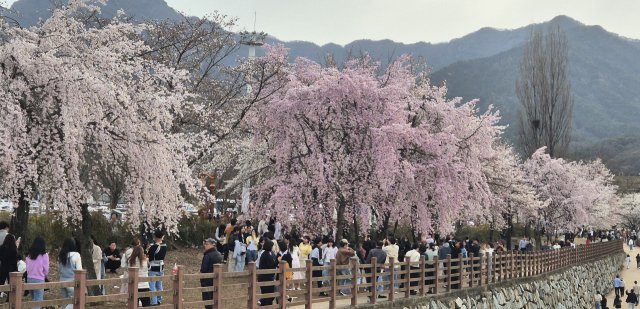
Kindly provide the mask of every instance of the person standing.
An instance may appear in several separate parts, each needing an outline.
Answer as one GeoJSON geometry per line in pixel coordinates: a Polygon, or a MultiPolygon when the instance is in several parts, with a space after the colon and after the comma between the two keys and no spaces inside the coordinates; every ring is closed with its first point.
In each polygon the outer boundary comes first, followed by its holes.
{"type": "MultiPolygon", "coordinates": [[[[91,251],[92,255],[92,260],[96,277],[96,279],[103,279],[102,276],[102,257],[103,255],[102,250],[95,239],[92,234],[91,238],[93,246],[91,251]]],[[[101,291],[103,288],[103,286],[100,286],[101,291]]]]}
{"type": "Polygon", "coordinates": [[[9,231],[9,223],[8,223],[5,221],[1,221],[0,224],[0,245],[4,243],[5,237],[8,235],[9,231]]]}
{"type": "Polygon", "coordinates": [[[275,217],[273,218],[275,230],[274,231],[274,236],[276,241],[279,241],[281,236],[281,224],[275,217]]]}
{"type": "MultiPolygon", "coordinates": [[[[405,255],[405,261],[408,259],[411,263],[420,261],[420,257],[421,255],[419,251],[420,246],[417,243],[412,245],[412,250],[407,251],[405,255]]],[[[409,279],[417,278],[420,278],[420,274],[421,273],[418,272],[414,273],[410,273],[409,279]]],[[[420,269],[420,265],[411,265],[410,268],[412,270],[420,269]]],[[[411,282],[409,287],[413,287],[418,286],[419,282],[415,281],[417,282],[411,282]]],[[[410,292],[411,295],[417,295],[416,289],[412,289],[410,292]]]]}
{"type": "MultiPolygon", "coordinates": [[[[397,264],[398,260],[399,250],[399,248],[396,244],[396,239],[392,236],[387,239],[385,239],[385,245],[382,249],[384,250],[387,255],[387,257],[385,263],[390,263],[390,258],[392,258],[393,257],[397,264]]],[[[389,267],[394,267],[394,271],[400,269],[395,265],[389,265],[389,267]]],[[[399,288],[399,284],[395,283],[393,288],[398,289],[399,288]]],[[[394,275],[394,280],[398,280],[397,275],[394,275]]],[[[386,277],[385,281],[389,281],[389,276],[386,276],[386,277]]],[[[389,271],[388,269],[387,272],[389,271]]]]}
{"type": "Polygon", "coordinates": [[[629,239],[628,244],[631,252],[632,250],[633,252],[633,246],[634,244],[632,239],[629,239]]]}
{"type": "MultiPolygon", "coordinates": [[[[75,276],[74,271],[82,269],[81,258],[76,249],[76,241],[72,238],[67,238],[64,242],[58,256],[58,266],[60,273],[60,282],[74,281],[75,276]]],[[[62,298],[74,298],[74,287],[64,287],[60,289],[62,298]]],[[[62,307],[64,309],[72,309],[74,304],[69,304],[62,307]]]]}
{"type": "Polygon", "coordinates": [[[629,254],[627,254],[626,259],[627,269],[629,269],[630,265],[631,259],[629,254]]]}
{"type": "Polygon", "coordinates": [[[619,277],[619,275],[616,275],[616,277],[614,280],[614,291],[616,296],[622,296],[624,290],[620,290],[620,284],[622,281],[619,277]]]}
{"type": "MultiPolygon", "coordinates": [[[[204,241],[204,248],[205,250],[200,270],[200,273],[213,273],[213,264],[222,264],[222,255],[215,249],[216,240],[209,238],[204,241]]],[[[201,287],[209,287],[213,286],[213,278],[200,278],[201,287]]],[[[213,290],[208,292],[202,292],[202,297],[203,301],[213,300],[213,290]]],[[[212,309],[214,305],[206,305],[205,308],[208,309],[212,309]]]]}
{"type": "MultiPolygon", "coordinates": [[[[335,258],[337,252],[337,248],[334,245],[334,243],[332,239],[328,239],[327,241],[322,242],[326,244],[322,246],[323,255],[322,259],[324,262],[324,266],[330,266],[330,260],[335,258]]],[[[329,274],[329,270],[325,269],[324,271],[323,269],[323,276],[328,278],[329,274]]],[[[324,279],[323,284],[329,284],[330,282],[329,280],[325,280],[324,279]]]]}
{"type": "MultiPolygon", "coordinates": [[[[279,262],[281,258],[276,256],[276,255],[273,251],[273,242],[270,241],[266,241],[264,247],[263,246],[264,251],[261,255],[259,261],[260,269],[277,269],[279,262]]],[[[259,282],[274,282],[274,285],[260,286],[261,294],[270,294],[275,292],[275,274],[259,274],[257,280],[259,282]]],[[[261,306],[271,306],[273,303],[274,297],[260,299],[261,306]]]]}
{"type": "Polygon", "coordinates": [[[520,239],[519,246],[520,251],[524,252],[526,251],[526,247],[528,242],[527,243],[527,238],[525,235],[521,241],[520,239]]]}
{"type": "Polygon", "coordinates": [[[215,237],[217,241],[216,249],[223,255],[223,263],[225,263],[227,259],[227,253],[225,249],[226,247],[226,233],[225,235],[226,225],[224,224],[220,224],[216,230],[215,237]]]}
{"type": "Polygon", "coordinates": [[[258,233],[261,237],[262,236],[268,231],[268,216],[265,215],[262,220],[259,221],[258,228],[258,233]]]}
{"type": "MultiPolygon", "coordinates": [[[[49,271],[49,257],[47,253],[45,240],[41,237],[37,237],[30,248],[26,259],[27,283],[44,283],[49,271]]],[[[43,301],[44,289],[38,289],[36,290],[30,290],[29,293],[33,301],[43,301]]],[[[33,309],[39,309],[38,307],[33,309]]]]}
{"type": "Polygon", "coordinates": [[[236,265],[236,260],[233,256],[233,249],[235,244],[234,240],[231,239],[231,235],[235,233],[235,228],[237,223],[237,219],[236,218],[232,218],[230,222],[230,225],[226,227],[225,231],[226,239],[226,243],[228,254],[229,254],[227,259],[228,265],[228,272],[232,272],[235,271],[236,265]]]}
{"type": "MultiPolygon", "coordinates": [[[[348,241],[343,238],[339,244],[339,248],[336,255],[336,265],[349,265],[350,261],[350,258],[356,255],[355,251],[348,247],[348,241]]],[[[350,269],[337,269],[337,275],[351,275],[350,269]]],[[[343,285],[351,285],[351,279],[338,279],[338,285],[342,286],[343,285]]],[[[344,296],[352,291],[349,287],[345,289],[340,289],[339,292],[341,296],[344,296]]]]}
{"type": "MultiPolygon", "coordinates": [[[[144,249],[140,246],[136,246],[132,251],[129,259],[128,266],[131,267],[136,267],[139,269],[138,276],[139,278],[143,278],[148,277],[148,265],[147,258],[144,253],[144,249]]],[[[138,292],[150,292],[150,286],[149,282],[138,282],[138,292]]],[[[137,300],[141,301],[142,307],[149,307],[151,303],[150,297],[141,297],[137,300]]]]}
{"type": "MultiPolygon", "coordinates": [[[[312,249],[309,257],[312,261],[312,266],[314,267],[319,266],[323,266],[323,262],[322,258],[323,254],[322,247],[322,239],[319,237],[317,237],[312,244],[312,249]]],[[[312,277],[316,278],[318,277],[322,277],[322,270],[312,270],[312,277]]],[[[322,288],[323,284],[321,280],[316,282],[318,288],[322,288]]],[[[319,296],[329,296],[325,292],[321,292],[319,296]]]]}
{"type": "Polygon", "coordinates": [[[247,237],[245,241],[247,245],[246,252],[246,262],[248,265],[248,263],[257,261],[258,256],[257,251],[257,246],[259,239],[256,234],[256,232],[253,228],[251,231],[251,235],[247,237]]]}
{"type": "MultiPolygon", "coordinates": [[[[382,249],[384,245],[384,241],[378,241],[375,248],[371,249],[365,261],[366,264],[372,264],[372,258],[376,258],[378,265],[387,260],[387,253],[382,249]]],[[[383,285],[378,285],[375,289],[379,292],[383,291],[383,285]]],[[[377,276],[377,282],[382,282],[382,276],[377,276]]],[[[376,273],[381,273],[381,267],[377,267],[376,273]]],[[[377,298],[388,298],[385,296],[379,294],[377,298]]],[[[367,273],[371,273],[373,271],[370,269],[365,270],[367,273]]],[[[367,278],[368,282],[370,282],[371,278],[367,278]]],[[[375,278],[372,280],[376,280],[375,278]]],[[[370,301],[370,296],[369,299],[370,301]]]]}
{"type": "Polygon", "coordinates": [[[599,292],[596,292],[594,299],[595,303],[595,308],[598,309],[602,309],[601,305],[602,297],[599,292]]]}
{"type": "MultiPolygon", "coordinates": [[[[640,286],[637,281],[634,281],[634,287],[633,285],[632,289],[636,295],[636,296],[640,302],[640,286]]],[[[636,302],[636,305],[638,305],[638,302],[636,302]]]]}
{"type": "Polygon", "coordinates": [[[117,274],[116,270],[121,266],[120,260],[121,260],[120,252],[119,251],[116,247],[116,242],[112,241],[107,248],[103,251],[108,259],[105,265],[106,270],[110,270],[108,271],[113,274],[117,274]]]}
{"type": "Polygon", "coordinates": [[[6,234],[3,242],[0,246],[0,285],[5,285],[5,282],[8,281],[10,272],[18,272],[18,262],[19,260],[17,250],[17,243],[14,235],[10,234],[6,234]]]}
{"type": "Polygon", "coordinates": [[[636,304],[638,301],[638,299],[635,293],[631,290],[627,291],[626,292],[627,297],[625,301],[625,302],[629,304],[629,309],[634,309],[636,304]]]}
{"type": "MultiPolygon", "coordinates": [[[[164,261],[167,251],[167,246],[163,243],[164,235],[161,230],[157,230],[154,234],[154,238],[155,242],[149,249],[149,258],[148,258],[150,269],[149,267],[148,275],[149,277],[164,276],[164,272],[165,268],[164,261]]],[[[163,291],[162,281],[157,281],[153,282],[149,282],[149,291],[163,291]]],[[[150,299],[151,306],[161,305],[162,301],[162,296],[152,296],[150,299]]]]}
{"type": "MultiPolygon", "coordinates": [[[[299,247],[295,241],[296,240],[292,240],[289,245],[289,249],[292,259],[292,263],[291,268],[301,268],[300,250],[299,247]]],[[[292,280],[297,280],[304,279],[301,274],[304,272],[299,271],[295,271],[292,275],[292,280]]],[[[300,290],[302,285],[301,283],[298,283],[296,289],[296,284],[292,284],[292,290],[300,290]]]]}

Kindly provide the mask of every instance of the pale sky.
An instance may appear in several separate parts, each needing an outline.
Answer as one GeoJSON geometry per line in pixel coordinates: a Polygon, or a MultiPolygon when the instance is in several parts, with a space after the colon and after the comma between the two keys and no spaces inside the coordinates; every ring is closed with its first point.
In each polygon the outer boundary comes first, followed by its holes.
{"type": "MultiPolygon", "coordinates": [[[[566,15],[588,25],[599,25],[607,30],[629,38],[640,39],[640,1],[636,0],[383,0],[164,0],[173,8],[191,15],[201,16],[215,11],[239,18],[237,30],[253,30],[254,12],[257,12],[256,30],[263,31],[284,41],[298,40],[309,41],[322,45],[331,42],[343,45],[358,39],[390,39],[398,42],[411,43],[422,41],[434,43],[443,42],[460,37],[484,27],[507,29],[519,28],[528,24],[547,21],[558,15],[566,15]]],[[[8,5],[15,1],[9,0],[8,5]]]]}

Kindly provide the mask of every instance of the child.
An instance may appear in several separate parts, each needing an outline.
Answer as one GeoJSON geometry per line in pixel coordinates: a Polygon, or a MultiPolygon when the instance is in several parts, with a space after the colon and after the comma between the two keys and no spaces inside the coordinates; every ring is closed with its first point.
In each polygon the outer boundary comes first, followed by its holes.
{"type": "Polygon", "coordinates": [[[627,254],[626,261],[627,265],[627,269],[629,269],[630,261],[631,261],[630,256],[631,255],[627,254]]]}
{"type": "Polygon", "coordinates": [[[618,295],[617,294],[613,302],[614,309],[615,308],[622,308],[622,303],[620,299],[620,296],[618,295]]]}

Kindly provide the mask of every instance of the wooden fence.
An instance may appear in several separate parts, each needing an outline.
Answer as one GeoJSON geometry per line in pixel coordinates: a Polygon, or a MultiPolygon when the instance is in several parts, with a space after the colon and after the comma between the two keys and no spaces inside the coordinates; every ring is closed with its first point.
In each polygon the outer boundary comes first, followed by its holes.
{"type": "Polygon", "coordinates": [[[409,262],[395,263],[392,258],[387,264],[377,262],[375,257],[371,264],[358,264],[357,259],[352,258],[349,265],[336,265],[336,260],[331,260],[331,266],[312,267],[311,261],[307,260],[306,268],[286,269],[283,261],[276,270],[256,270],[255,262],[249,263],[248,270],[240,272],[222,272],[224,265],[214,265],[214,273],[202,274],[185,274],[183,266],[178,266],[178,273],[159,277],[138,277],[138,268],[129,268],[129,278],[90,280],[86,279],[86,270],[75,270],[75,281],[24,284],[21,273],[10,273],[10,285],[0,286],[0,291],[9,293],[9,303],[0,305],[0,309],[15,309],[65,305],[72,304],[74,309],[83,309],[99,302],[128,300],[121,308],[138,308],[138,297],[164,296],[163,304],[157,309],[201,308],[209,304],[215,309],[257,308],[259,299],[274,297],[277,301],[272,305],[259,308],[282,308],[304,305],[305,309],[310,309],[317,303],[328,302],[328,308],[335,308],[339,300],[349,300],[351,306],[356,306],[367,295],[372,303],[380,300],[375,296],[385,294],[391,302],[397,297],[423,296],[428,293],[435,294],[500,282],[511,279],[535,276],[594,259],[621,250],[623,245],[622,239],[615,241],[570,247],[554,250],[528,252],[514,251],[469,258],[447,256],[446,260],[425,261],[422,255],[420,262],[409,262]],[[23,301],[24,290],[43,289],[57,289],[63,287],[75,287],[73,298],[38,301],[23,301]],[[89,296],[79,287],[115,284],[128,284],[129,293],[89,296]],[[172,280],[173,288],[162,291],[139,292],[137,288],[139,282],[164,280],[172,280]],[[186,294],[212,292],[212,301],[183,301],[186,294]],[[206,278],[213,279],[213,286],[189,288],[185,287],[185,282],[206,278]],[[285,272],[304,271],[306,279],[286,280],[285,272]],[[278,274],[279,280],[261,282],[256,278],[262,274],[278,274]],[[262,286],[278,286],[278,292],[266,294],[257,294],[262,286]],[[312,277],[312,270],[328,270],[329,277],[312,277]],[[287,284],[302,284],[302,290],[286,291],[287,284]],[[223,290],[237,291],[236,296],[223,298],[223,290]],[[328,280],[330,285],[317,288],[317,281],[328,280]],[[342,296],[338,290],[351,288],[351,293],[342,296]],[[350,279],[350,283],[339,285],[339,279],[350,279]],[[343,269],[349,270],[345,276],[336,274],[343,269]],[[225,282],[225,278],[233,278],[234,283],[225,282]],[[379,286],[383,286],[383,292],[375,290],[379,286]],[[285,300],[291,297],[295,297],[291,303],[285,300]],[[327,293],[328,297],[318,295],[322,292],[327,293]],[[243,306],[238,307],[238,300],[243,306]]]}

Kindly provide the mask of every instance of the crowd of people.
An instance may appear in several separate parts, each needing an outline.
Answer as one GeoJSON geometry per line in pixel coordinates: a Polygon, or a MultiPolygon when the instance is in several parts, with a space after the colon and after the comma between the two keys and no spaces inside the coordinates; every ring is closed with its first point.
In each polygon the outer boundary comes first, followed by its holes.
{"type": "MultiPolygon", "coordinates": [[[[347,265],[351,263],[371,264],[375,257],[378,264],[389,263],[392,257],[396,262],[394,270],[404,270],[406,260],[417,262],[423,257],[428,261],[433,261],[436,256],[446,266],[447,256],[457,257],[462,254],[463,258],[495,255],[506,250],[502,242],[480,244],[478,239],[437,239],[429,235],[412,243],[408,237],[395,238],[393,234],[376,242],[368,235],[361,246],[346,239],[336,239],[336,227],[319,235],[290,233],[283,233],[280,223],[274,218],[264,217],[255,229],[250,221],[240,222],[235,218],[230,218],[229,223],[218,226],[213,237],[206,239],[203,243],[205,250],[200,269],[200,273],[213,273],[215,263],[223,265],[229,273],[244,271],[250,262],[255,262],[258,269],[276,269],[283,261],[285,267],[295,269],[286,273],[287,280],[305,279],[306,273],[303,269],[309,259],[313,266],[328,266],[333,259],[337,265],[347,265]]],[[[142,245],[136,237],[122,254],[114,241],[102,249],[95,241],[91,250],[95,273],[98,278],[105,278],[106,273],[118,274],[117,269],[124,269],[123,277],[127,276],[129,267],[139,267],[139,277],[164,276],[165,270],[164,260],[167,253],[167,246],[163,243],[164,237],[162,231],[155,231],[153,244],[142,245]]],[[[10,272],[24,271],[27,284],[46,282],[49,269],[49,258],[44,238],[39,237],[34,240],[24,261],[16,252],[21,240],[9,233],[9,224],[0,221],[0,283],[5,283],[10,272]]],[[[61,246],[57,259],[57,265],[60,271],[60,281],[74,281],[74,270],[82,268],[78,239],[67,238],[61,246]]],[[[279,287],[275,282],[279,274],[260,274],[257,279],[261,282],[274,281],[274,285],[260,286],[262,294],[275,293],[279,287]]],[[[629,240],[630,247],[635,245],[635,233],[607,234],[591,237],[586,241],[607,241],[609,237],[621,237],[629,240]]],[[[545,241],[541,250],[552,250],[567,246],[576,247],[571,239],[557,239],[553,241],[545,241]]],[[[138,291],[163,291],[162,281],[139,282],[138,291]]],[[[162,305],[162,296],[139,298],[142,307],[162,305]]],[[[534,245],[531,239],[523,237],[515,250],[534,251],[534,245]]],[[[388,268],[376,267],[377,282],[389,281],[388,268]]],[[[74,287],[61,288],[62,298],[73,298],[74,287]]],[[[43,290],[31,290],[30,294],[34,301],[43,300],[43,290]]],[[[329,277],[329,270],[313,270],[312,277],[329,277]]],[[[259,300],[259,305],[268,306],[273,304],[275,297],[267,297],[259,300]]],[[[200,282],[202,287],[213,286],[213,278],[203,278],[200,282]]],[[[377,285],[377,297],[386,298],[384,285],[377,285]]],[[[304,284],[296,283],[287,285],[287,290],[300,290],[304,284]]],[[[351,268],[337,269],[338,275],[351,275],[351,268]]],[[[202,300],[212,300],[213,292],[202,292],[202,300]]],[[[418,282],[411,282],[410,293],[416,295],[418,282]]],[[[456,282],[460,268],[451,270],[452,280],[456,282]]],[[[347,295],[352,291],[349,287],[337,291],[341,295],[347,295]]],[[[338,285],[351,285],[350,279],[340,279],[338,285]]],[[[479,271],[479,261],[474,261],[469,267],[479,271]]],[[[321,288],[330,282],[317,280],[316,285],[321,288]]],[[[359,272],[371,273],[371,268],[357,268],[359,272]]],[[[120,293],[127,293],[127,285],[122,285],[120,293]]],[[[640,253],[635,258],[640,269],[640,253]]],[[[411,278],[419,277],[419,273],[410,273],[411,278]]],[[[433,280],[426,280],[425,285],[433,285],[433,280]]],[[[450,266],[455,267],[460,262],[452,261],[450,266]]],[[[427,269],[427,277],[434,276],[427,269]]],[[[453,284],[451,289],[458,289],[457,284],[453,284]]],[[[394,288],[399,288],[401,284],[396,283],[394,288]]],[[[328,296],[323,291],[319,296],[328,296]]],[[[618,293],[619,284],[615,287],[618,293]]]]}
{"type": "MultiPolygon", "coordinates": [[[[138,239],[133,240],[129,249],[122,256],[113,241],[103,251],[93,238],[93,246],[91,250],[95,273],[98,278],[104,278],[107,270],[112,273],[117,274],[116,270],[122,268],[135,267],[139,268],[139,277],[158,276],[164,276],[164,265],[163,261],[167,251],[166,246],[163,242],[164,236],[161,231],[155,231],[155,244],[143,247],[138,239]]],[[[44,238],[40,237],[35,238],[29,249],[25,259],[18,253],[20,239],[9,233],[9,224],[3,220],[0,224],[0,284],[8,284],[9,273],[16,272],[22,272],[26,283],[39,283],[48,282],[50,258],[47,252],[47,246],[44,238]]],[[[60,282],[75,281],[74,270],[83,269],[80,253],[81,247],[77,238],[66,238],[62,245],[57,256],[57,265],[60,275],[60,282]]],[[[162,291],[162,281],[155,282],[139,282],[138,287],[138,292],[162,291]]],[[[143,297],[139,298],[140,305],[144,307],[161,304],[163,297],[143,297]]],[[[44,289],[28,290],[33,301],[42,301],[44,296],[44,289]]],[[[62,298],[74,298],[74,287],[60,288],[62,298]]],[[[126,293],[127,285],[123,285],[120,293],[126,293]]],[[[62,309],[71,309],[74,305],[65,305],[62,309]]],[[[104,285],[100,289],[105,293],[104,285]]],[[[129,273],[125,271],[123,277],[129,273]]]]}

